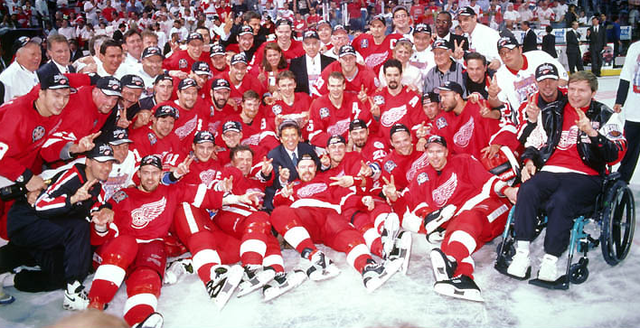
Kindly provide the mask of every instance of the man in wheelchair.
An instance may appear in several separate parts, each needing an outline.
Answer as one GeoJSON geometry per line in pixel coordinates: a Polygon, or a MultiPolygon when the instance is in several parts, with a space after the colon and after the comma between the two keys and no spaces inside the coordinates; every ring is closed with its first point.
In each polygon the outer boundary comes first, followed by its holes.
{"type": "Polygon", "coordinates": [[[537,142],[525,144],[527,148],[521,158],[524,165],[522,172],[522,184],[519,189],[514,212],[514,229],[516,244],[516,252],[506,274],[521,279],[527,279],[531,271],[531,262],[529,254],[530,243],[536,236],[537,216],[542,212],[546,213],[548,219],[544,244],[544,254],[539,269],[537,279],[552,283],[559,279],[557,267],[558,258],[567,248],[574,218],[584,213],[586,209],[592,206],[601,190],[604,176],[607,172],[606,166],[617,162],[622,158],[627,147],[627,142],[624,137],[622,120],[608,107],[594,100],[598,85],[596,76],[590,72],[580,71],[570,76],[567,97],[559,97],[558,101],[548,104],[541,110],[527,112],[527,124],[535,126],[537,142]]]}

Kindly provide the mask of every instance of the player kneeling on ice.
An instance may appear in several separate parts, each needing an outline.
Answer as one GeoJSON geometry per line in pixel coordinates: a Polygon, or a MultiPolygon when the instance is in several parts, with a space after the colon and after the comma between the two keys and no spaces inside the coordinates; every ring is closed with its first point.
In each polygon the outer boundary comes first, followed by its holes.
{"type": "MultiPolygon", "coordinates": [[[[315,247],[314,243],[322,243],[338,251],[346,253],[348,263],[362,274],[363,283],[368,290],[372,291],[379,287],[397,271],[403,263],[399,260],[390,261],[380,264],[373,260],[361,233],[351,225],[341,215],[343,208],[357,206],[363,210],[372,210],[374,206],[373,198],[358,196],[354,190],[331,185],[329,174],[323,173],[316,175],[317,167],[316,163],[310,155],[304,154],[297,163],[297,171],[301,181],[290,183],[277,192],[274,198],[274,210],[271,215],[271,221],[273,226],[291,246],[301,253],[306,262],[306,272],[311,280],[324,280],[338,275],[340,271],[334,263],[315,247]]],[[[280,179],[288,180],[288,172],[282,172],[280,179]]]]}
{"type": "MultiPolygon", "coordinates": [[[[138,173],[140,180],[140,186],[120,190],[109,200],[115,214],[109,218],[93,221],[92,243],[101,245],[96,252],[101,263],[96,271],[89,295],[89,307],[102,310],[108,302],[112,300],[123,281],[127,278],[127,290],[128,298],[124,306],[124,320],[135,327],[160,327],[164,321],[161,314],[155,312],[165,269],[166,257],[163,238],[167,236],[174,221],[174,214],[181,203],[187,201],[196,206],[217,209],[223,205],[237,202],[250,203],[261,193],[249,193],[239,196],[231,195],[223,196],[224,192],[209,189],[203,184],[191,188],[160,185],[163,173],[161,159],[154,155],[148,155],[141,160],[138,173]]],[[[172,173],[175,177],[183,175],[188,171],[188,159],[172,173]]],[[[221,273],[211,268],[211,280],[216,280],[221,273]]]]}
{"type": "Polygon", "coordinates": [[[434,287],[436,292],[448,296],[477,301],[483,301],[478,287],[473,280],[474,263],[470,255],[484,244],[497,236],[503,231],[511,204],[504,197],[515,203],[516,190],[486,171],[482,164],[473,157],[467,154],[449,155],[445,138],[435,135],[428,139],[426,149],[430,166],[424,168],[401,194],[397,192],[393,180],[387,182],[383,189],[385,196],[394,203],[395,212],[403,214],[403,227],[414,226],[414,232],[424,223],[428,227],[431,219],[445,221],[440,224],[447,229],[441,248],[432,249],[430,256],[436,280],[434,287]],[[446,212],[456,212],[448,221],[442,219],[442,215],[427,215],[432,209],[442,209],[441,213],[446,212]],[[426,214],[427,219],[420,218],[426,214]]]}

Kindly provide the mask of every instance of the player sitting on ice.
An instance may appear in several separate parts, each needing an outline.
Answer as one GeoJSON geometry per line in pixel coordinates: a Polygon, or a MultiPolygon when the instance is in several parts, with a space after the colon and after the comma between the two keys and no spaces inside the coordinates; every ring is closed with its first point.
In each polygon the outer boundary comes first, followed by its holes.
{"type": "MultiPolygon", "coordinates": [[[[394,208],[397,213],[403,213],[403,220],[422,221],[421,217],[435,209],[443,209],[442,212],[455,210],[455,216],[445,223],[446,233],[441,248],[434,248],[430,254],[436,281],[434,288],[437,293],[453,297],[477,301],[483,301],[478,287],[473,279],[474,263],[470,255],[484,244],[497,236],[503,231],[510,207],[504,196],[515,202],[517,189],[511,187],[485,170],[480,162],[468,154],[450,155],[445,139],[437,135],[429,137],[427,144],[427,153],[430,166],[424,168],[401,194],[397,192],[393,179],[384,186],[383,191],[388,200],[394,202],[394,208]]],[[[424,222],[429,223],[429,214],[424,222]]]]}
{"type": "Polygon", "coordinates": [[[340,271],[334,263],[321,251],[313,243],[322,243],[338,251],[346,253],[348,263],[362,274],[363,282],[368,291],[372,291],[379,287],[395,273],[401,265],[401,261],[388,261],[383,264],[372,259],[361,233],[340,216],[342,210],[355,205],[363,211],[372,210],[374,206],[372,196],[358,196],[354,190],[330,185],[329,175],[322,173],[316,176],[317,166],[311,155],[303,154],[298,162],[297,169],[300,180],[285,185],[274,197],[274,210],[271,215],[272,224],[288,243],[300,253],[305,260],[307,274],[311,280],[324,280],[338,275],[340,271]]]}
{"type": "MultiPolygon", "coordinates": [[[[159,157],[150,154],[141,160],[138,173],[140,180],[139,186],[118,191],[110,201],[113,207],[114,215],[104,218],[94,218],[92,236],[92,243],[101,245],[96,252],[101,263],[96,271],[89,295],[89,307],[102,310],[112,300],[120,286],[126,278],[128,298],[124,306],[124,320],[135,327],[160,327],[164,321],[161,314],[155,312],[165,269],[166,257],[163,239],[168,233],[174,221],[174,214],[182,202],[189,201],[194,205],[209,208],[219,208],[224,204],[242,202],[251,203],[260,194],[250,193],[239,196],[229,194],[223,197],[223,192],[209,189],[203,184],[191,188],[161,185],[162,163],[159,157]]],[[[220,280],[226,278],[228,270],[219,270],[220,266],[213,266],[210,271],[210,282],[205,285],[210,289],[220,280]]],[[[186,163],[182,163],[177,170],[179,176],[186,172],[186,163]]],[[[213,297],[214,291],[208,290],[213,297]]]]}

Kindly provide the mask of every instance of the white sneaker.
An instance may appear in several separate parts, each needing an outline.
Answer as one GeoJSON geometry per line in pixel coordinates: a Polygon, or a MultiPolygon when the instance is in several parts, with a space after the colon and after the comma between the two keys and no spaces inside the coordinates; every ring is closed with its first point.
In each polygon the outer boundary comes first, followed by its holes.
{"type": "Polygon", "coordinates": [[[542,259],[540,269],[538,273],[538,279],[546,281],[554,282],[558,279],[557,265],[558,257],[549,254],[545,254],[542,259]]]}
{"type": "Polygon", "coordinates": [[[528,249],[518,248],[515,255],[513,256],[512,261],[507,270],[508,274],[522,279],[526,278],[527,274],[530,269],[531,263],[530,265],[529,251],[528,249]]]}
{"type": "Polygon", "coordinates": [[[160,313],[156,312],[154,312],[148,316],[145,320],[139,323],[133,325],[132,328],[161,328],[163,325],[164,321],[163,317],[160,313]]]}
{"type": "Polygon", "coordinates": [[[64,293],[63,308],[66,310],[74,311],[78,311],[83,310],[87,308],[89,304],[89,299],[84,287],[79,281],[75,281],[71,284],[67,284],[67,287],[64,293]]]}

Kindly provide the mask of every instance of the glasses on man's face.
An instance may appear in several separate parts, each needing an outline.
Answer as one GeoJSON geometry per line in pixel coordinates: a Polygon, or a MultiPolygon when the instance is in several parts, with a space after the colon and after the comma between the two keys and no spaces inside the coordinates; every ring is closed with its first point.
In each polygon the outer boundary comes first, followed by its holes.
{"type": "Polygon", "coordinates": [[[398,14],[393,16],[395,17],[393,18],[406,18],[409,16],[406,14],[398,14]]]}

